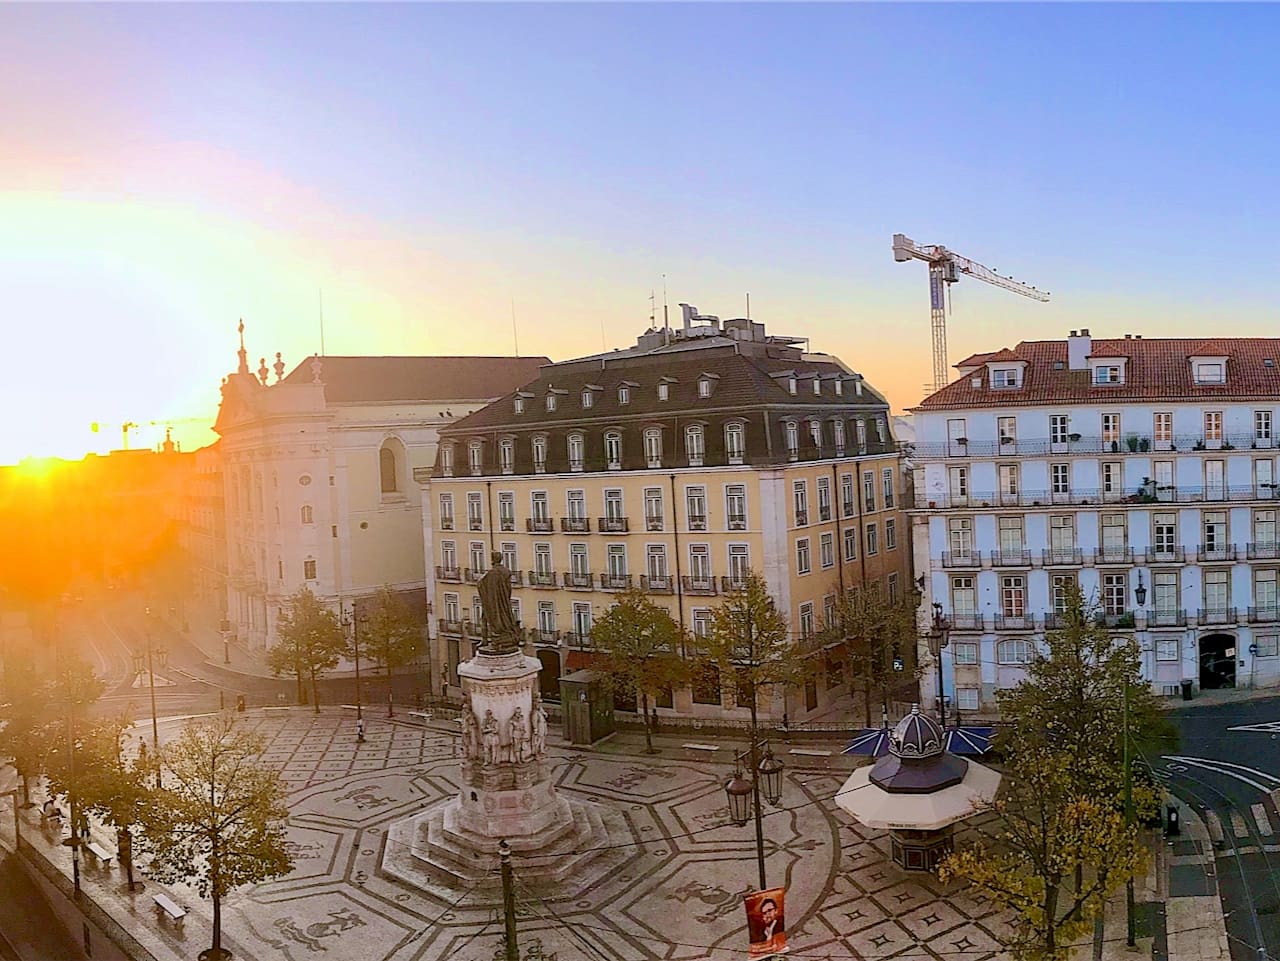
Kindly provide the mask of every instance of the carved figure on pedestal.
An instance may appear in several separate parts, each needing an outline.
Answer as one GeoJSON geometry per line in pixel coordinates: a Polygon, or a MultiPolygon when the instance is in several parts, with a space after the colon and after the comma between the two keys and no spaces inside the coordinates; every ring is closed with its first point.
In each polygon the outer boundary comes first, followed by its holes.
{"type": "Polygon", "coordinates": [[[539,695],[535,693],[532,713],[531,752],[536,758],[544,754],[547,726],[546,714],[539,695]]]}
{"type": "Polygon", "coordinates": [[[529,759],[530,753],[528,726],[524,718],[522,708],[516,706],[509,723],[510,745],[510,760],[514,763],[521,763],[529,759]]]}
{"type": "Polygon", "coordinates": [[[480,736],[479,727],[474,713],[471,709],[469,701],[464,703],[462,718],[463,722],[462,742],[464,759],[473,760],[479,756],[480,750],[480,736]]]}
{"type": "Polygon", "coordinates": [[[511,608],[511,572],[503,563],[504,555],[496,550],[492,555],[491,568],[480,580],[477,586],[483,610],[484,620],[485,642],[482,653],[498,655],[518,652],[521,647],[520,630],[511,608]]]}
{"type": "Polygon", "coordinates": [[[484,755],[484,763],[490,765],[500,763],[500,738],[499,723],[493,714],[492,710],[486,710],[485,718],[481,727],[484,755]]]}

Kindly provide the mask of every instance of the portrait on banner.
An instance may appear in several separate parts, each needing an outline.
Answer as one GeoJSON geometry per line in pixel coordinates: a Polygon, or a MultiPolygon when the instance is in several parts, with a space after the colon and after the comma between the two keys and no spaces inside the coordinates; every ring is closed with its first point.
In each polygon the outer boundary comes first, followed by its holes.
{"type": "Polygon", "coordinates": [[[747,916],[749,940],[749,958],[759,958],[787,950],[784,913],[784,902],[785,888],[779,887],[746,894],[744,900],[747,916]]]}

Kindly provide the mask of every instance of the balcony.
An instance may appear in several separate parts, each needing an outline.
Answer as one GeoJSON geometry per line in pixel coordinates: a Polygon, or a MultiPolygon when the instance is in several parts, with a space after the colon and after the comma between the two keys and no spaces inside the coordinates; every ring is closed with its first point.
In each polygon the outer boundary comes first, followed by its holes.
{"type": "Polygon", "coordinates": [[[706,531],[707,527],[707,515],[704,513],[688,514],[688,529],[691,531],[706,531]]]}
{"type": "Polygon", "coordinates": [[[1199,612],[1198,617],[1200,624],[1235,624],[1238,619],[1238,611],[1235,607],[1215,608],[1203,607],[1199,612]]]}
{"type": "Polygon", "coordinates": [[[554,531],[553,520],[547,516],[540,518],[532,518],[526,519],[526,531],[532,533],[550,533],[554,531]]]}
{"type": "Polygon", "coordinates": [[[1170,548],[1158,548],[1148,547],[1145,551],[1146,562],[1153,565],[1164,564],[1181,564],[1185,562],[1185,548],[1179,546],[1170,548]]]}
{"type": "Polygon", "coordinates": [[[683,593],[694,595],[713,595],[717,594],[715,579],[710,576],[703,577],[686,575],[681,578],[683,593]]]}
{"type": "Polygon", "coordinates": [[[1273,541],[1268,542],[1250,542],[1247,546],[1247,555],[1248,559],[1275,559],[1280,557],[1280,545],[1273,541]]]}
{"type": "Polygon", "coordinates": [[[1187,620],[1186,610],[1162,609],[1158,609],[1147,612],[1148,627],[1185,627],[1187,620]]]}
{"type": "Polygon", "coordinates": [[[799,527],[807,526],[809,522],[808,511],[796,511],[794,519],[795,522],[794,526],[799,527]]]}
{"type": "Polygon", "coordinates": [[[483,623],[468,620],[463,620],[462,624],[463,628],[463,632],[466,637],[479,640],[483,639],[483,623]]]}
{"type": "Polygon", "coordinates": [[[479,582],[486,572],[484,569],[468,568],[464,570],[464,578],[467,584],[474,584],[479,582]]]}
{"type": "Polygon", "coordinates": [[[745,531],[747,528],[747,521],[745,515],[739,514],[730,514],[727,519],[727,523],[729,531],[745,531]]]}
{"type": "Polygon", "coordinates": [[[513,587],[518,587],[523,586],[523,572],[516,570],[511,570],[510,575],[510,580],[513,587]]]}
{"type": "Polygon", "coordinates": [[[1280,607],[1274,606],[1262,607],[1249,607],[1248,612],[1248,618],[1250,623],[1272,623],[1280,621],[1280,607]]]}
{"type": "Polygon", "coordinates": [[[555,573],[549,570],[544,571],[535,570],[527,572],[528,586],[535,588],[551,588],[553,589],[557,587],[557,579],[555,573]]]}
{"type": "Polygon", "coordinates": [[[1061,612],[1051,611],[1053,612],[1046,612],[1043,616],[1043,626],[1045,630],[1063,630],[1067,625],[1066,615],[1061,612]]]}
{"type": "Polygon", "coordinates": [[[1107,503],[1142,505],[1160,503],[1245,502],[1258,501],[1273,502],[1280,499],[1280,486],[1269,484],[1226,487],[1221,485],[1177,487],[1170,485],[1129,490],[1121,489],[1111,490],[1076,488],[1064,491],[1024,490],[1014,493],[981,492],[963,493],[917,493],[914,502],[915,509],[928,510],[1005,506],[1040,507],[1052,504],[1086,506],[1107,503]]]}
{"type": "Polygon", "coordinates": [[[1198,560],[1203,563],[1208,562],[1229,562],[1237,559],[1237,548],[1233,545],[1199,545],[1197,552],[1198,560]]]}
{"type": "Polygon", "coordinates": [[[463,628],[461,620],[439,618],[437,623],[440,634],[448,636],[461,637],[463,632],[463,628]]]}
{"type": "Polygon", "coordinates": [[[471,531],[483,531],[483,518],[473,516],[468,518],[468,529],[471,531]]]}
{"type": "Polygon", "coordinates": [[[528,636],[531,643],[540,646],[558,646],[562,632],[552,629],[548,630],[533,628],[528,631],[528,636]]]}
{"type": "Polygon", "coordinates": [[[1095,625],[1109,629],[1133,629],[1136,623],[1134,611],[1124,611],[1122,612],[1099,612],[1095,618],[1095,625]]]}
{"type": "Polygon", "coordinates": [[[593,585],[593,575],[588,571],[573,571],[563,573],[563,587],[573,589],[591,589],[593,585]]]}
{"type": "Polygon", "coordinates": [[[672,576],[667,575],[641,575],[641,589],[648,592],[653,593],[672,594],[674,589],[672,576]]]}
{"type": "Polygon", "coordinates": [[[1027,614],[1014,614],[996,613],[994,617],[994,630],[1033,630],[1035,626],[1034,616],[1027,614]]]}
{"type": "Polygon", "coordinates": [[[571,649],[589,650],[594,648],[590,633],[582,633],[570,631],[564,633],[563,637],[571,649]]]}
{"type": "Polygon", "coordinates": [[[565,517],[560,519],[560,527],[562,532],[567,533],[586,533],[590,532],[590,519],[586,517],[565,517]]]}
{"type": "Polygon", "coordinates": [[[664,528],[664,521],[662,515],[646,515],[645,522],[645,529],[649,532],[661,532],[664,528]]]}
{"type": "Polygon", "coordinates": [[[629,518],[625,516],[608,516],[597,518],[598,530],[603,533],[625,533],[629,532],[629,518]]]}
{"type": "Polygon", "coordinates": [[[606,590],[626,590],[630,588],[632,583],[632,576],[628,574],[616,574],[602,573],[599,578],[599,584],[601,589],[606,590]]]}
{"type": "Polygon", "coordinates": [[[966,551],[960,552],[944,551],[942,555],[942,564],[944,568],[977,568],[981,566],[981,556],[979,551],[966,551]]]}
{"type": "MultiPolygon", "coordinates": [[[[842,501],[842,517],[847,518],[853,517],[857,512],[856,506],[853,501],[842,501]]],[[[917,498],[917,506],[921,506],[919,502],[919,498],[917,498]]]]}
{"type": "Polygon", "coordinates": [[[1030,565],[1030,551],[1023,549],[1016,549],[1012,550],[997,550],[990,553],[992,567],[1006,567],[1010,566],[1025,567],[1030,565]]]}
{"type": "Polygon", "coordinates": [[[1114,545],[1105,545],[1096,549],[1094,553],[1094,562],[1099,565],[1132,564],[1135,558],[1134,549],[1127,547],[1121,547],[1114,545]]]}
{"type": "Polygon", "coordinates": [[[978,613],[958,614],[952,613],[949,618],[952,632],[958,632],[982,631],[985,627],[984,617],[978,613]]]}
{"type": "Polygon", "coordinates": [[[1044,566],[1080,566],[1083,562],[1083,551],[1077,548],[1042,549],[1042,562],[1044,566]]]}
{"type": "Polygon", "coordinates": [[[435,570],[437,581],[461,583],[462,578],[462,574],[460,569],[456,567],[436,566],[435,570]]]}
{"type": "Polygon", "coordinates": [[[745,576],[741,577],[737,577],[730,575],[720,577],[720,588],[722,593],[731,593],[741,591],[746,589],[747,583],[745,576]]]}
{"type": "Polygon", "coordinates": [[[500,520],[500,531],[505,532],[515,532],[515,521],[514,517],[502,517],[500,520]]]}
{"type": "Polygon", "coordinates": [[[449,516],[441,516],[440,521],[440,529],[446,531],[452,531],[455,529],[454,518],[450,514],[449,516]]]}

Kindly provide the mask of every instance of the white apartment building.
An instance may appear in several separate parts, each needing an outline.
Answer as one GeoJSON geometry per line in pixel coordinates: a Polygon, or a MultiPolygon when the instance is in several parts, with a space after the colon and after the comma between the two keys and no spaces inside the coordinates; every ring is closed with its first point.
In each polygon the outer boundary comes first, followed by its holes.
{"type": "MultiPolygon", "coordinates": [[[[1276,414],[1280,411],[1280,338],[1148,339],[1137,336],[1094,340],[1086,328],[1061,341],[1031,341],[957,363],[961,377],[915,408],[915,502],[912,518],[915,570],[923,593],[922,618],[939,602],[952,625],[949,646],[940,657],[946,698],[961,711],[994,711],[996,691],[1016,684],[1046,630],[1058,626],[1066,585],[1074,580],[1099,607],[1108,627],[1139,639],[1145,675],[1159,693],[1174,694],[1185,678],[1197,688],[1280,685],[1280,601],[1278,595],[1276,414]]],[[[936,669],[925,647],[922,698],[936,701],[936,669]]]]}
{"type": "Polygon", "coordinates": [[[439,429],[535,377],[546,357],[309,357],[289,373],[277,353],[273,383],[264,358],[255,376],[249,369],[242,328],[238,371],[225,379],[217,422],[226,519],[226,614],[233,632],[253,649],[272,646],[281,603],[304,584],[329,603],[350,605],[387,585],[424,613],[428,610],[421,495],[414,476],[434,465],[439,429]]]}

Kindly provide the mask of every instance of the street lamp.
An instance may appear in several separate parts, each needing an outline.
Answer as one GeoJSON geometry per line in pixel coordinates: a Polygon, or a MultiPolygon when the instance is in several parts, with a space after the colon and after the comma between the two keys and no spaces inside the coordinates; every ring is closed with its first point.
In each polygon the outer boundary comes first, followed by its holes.
{"type": "Polygon", "coordinates": [[[1138,583],[1135,589],[1135,598],[1139,607],[1144,607],[1146,602],[1147,594],[1147,589],[1143,582],[1141,570],[1138,574],[1138,583]]]}
{"type": "Polygon", "coordinates": [[[941,726],[945,731],[946,721],[944,688],[941,653],[948,645],[951,622],[942,614],[943,608],[941,602],[932,603],[933,613],[932,625],[928,637],[930,653],[934,657],[937,682],[937,700],[941,726]]]}
{"type": "Polygon", "coordinates": [[[352,609],[347,610],[340,608],[341,614],[340,619],[344,629],[349,627],[352,632],[355,667],[355,696],[357,715],[357,722],[362,721],[359,633],[359,623],[367,621],[367,615],[357,612],[353,601],[352,609]]]}
{"type": "Polygon", "coordinates": [[[761,890],[767,887],[764,858],[761,793],[770,804],[777,805],[781,799],[783,763],[772,754],[767,741],[753,740],[749,749],[735,756],[735,771],[725,786],[731,820],[740,827],[745,826],[754,813],[757,858],[761,890]],[[748,771],[753,775],[748,779],[744,774],[741,762],[749,757],[748,771]]]}

